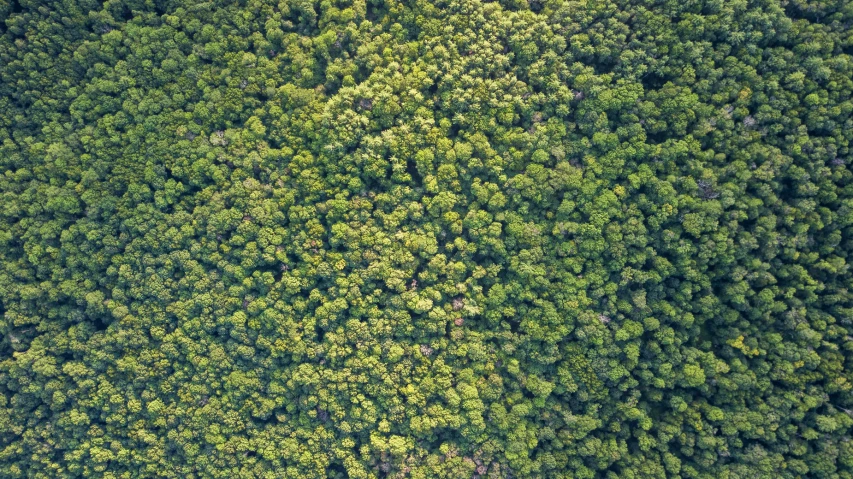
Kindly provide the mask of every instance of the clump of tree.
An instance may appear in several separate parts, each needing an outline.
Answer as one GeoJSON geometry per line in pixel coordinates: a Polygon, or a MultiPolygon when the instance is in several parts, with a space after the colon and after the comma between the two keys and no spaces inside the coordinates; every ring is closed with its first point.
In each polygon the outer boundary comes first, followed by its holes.
{"type": "Polygon", "coordinates": [[[0,477],[371,478],[853,478],[853,275],[847,262],[853,249],[853,9],[845,2],[657,2],[332,0],[328,1],[18,0],[0,4],[0,477]]]}

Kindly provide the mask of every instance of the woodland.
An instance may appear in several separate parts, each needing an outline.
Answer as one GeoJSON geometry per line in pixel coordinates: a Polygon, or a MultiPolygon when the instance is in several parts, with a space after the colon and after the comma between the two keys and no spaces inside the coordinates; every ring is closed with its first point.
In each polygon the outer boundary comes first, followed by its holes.
{"type": "Polygon", "coordinates": [[[0,477],[9,479],[262,478],[853,479],[853,250],[853,0],[0,0],[0,477]]]}

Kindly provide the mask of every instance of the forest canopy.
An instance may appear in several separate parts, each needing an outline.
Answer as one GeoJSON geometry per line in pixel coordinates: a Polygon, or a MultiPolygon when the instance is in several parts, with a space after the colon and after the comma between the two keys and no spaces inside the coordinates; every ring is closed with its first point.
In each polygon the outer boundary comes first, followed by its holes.
{"type": "Polygon", "coordinates": [[[853,479],[853,275],[847,262],[853,251],[853,2],[846,0],[0,0],[0,478],[540,478],[853,479]]]}

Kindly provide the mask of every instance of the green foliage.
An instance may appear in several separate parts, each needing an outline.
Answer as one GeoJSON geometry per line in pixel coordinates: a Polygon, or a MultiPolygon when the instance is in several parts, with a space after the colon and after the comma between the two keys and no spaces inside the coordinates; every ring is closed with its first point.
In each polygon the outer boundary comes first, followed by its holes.
{"type": "Polygon", "coordinates": [[[635,2],[520,1],[86,0],[0,0],[0,468],[0,477],[365,478],[853,478],[853,275],[847,262],[853,249],[853,9],[848,2],[794,0],[635,2]]]}

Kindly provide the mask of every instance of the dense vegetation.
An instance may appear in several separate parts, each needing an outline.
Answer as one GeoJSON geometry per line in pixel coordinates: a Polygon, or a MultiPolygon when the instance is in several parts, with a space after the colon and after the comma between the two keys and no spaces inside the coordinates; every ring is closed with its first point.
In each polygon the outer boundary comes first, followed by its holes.
{"type": "Polygon", "coordinates": [[[499,0],[322,0],[0,0],[0,390],[0,478],[312,478],[853,478],[853,277],[848,262],[853,250],[853,3],[848,0],[499,0]]]}

